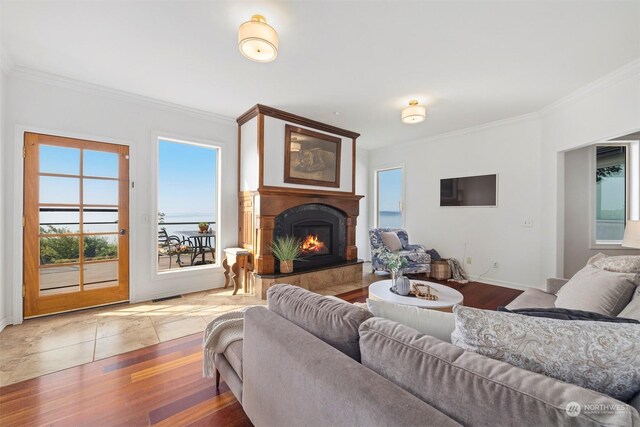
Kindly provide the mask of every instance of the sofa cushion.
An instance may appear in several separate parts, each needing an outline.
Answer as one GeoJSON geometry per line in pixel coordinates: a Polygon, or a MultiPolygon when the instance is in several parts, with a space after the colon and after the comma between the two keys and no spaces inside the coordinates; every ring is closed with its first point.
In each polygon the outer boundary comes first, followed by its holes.
{"type": "Polygon", "coordinates": [[[243,379],[242,360],[243,344],[243,340],[238,340],[240,341],[235,341],[229,345],[223,353],[225,357],[233,369],[241,380],[243,379]]]}
{"type": "Polygon", "coordinates": [[[267,303],[270,310],[290,321],[330,345],[356,360],[360,361],[359,340],[358,329],[361,323],[373,316],[369,311],[349,304],[345,304],[292,285],[280,284],[269,288],[267,294],[267,303]]]}
{"type": "Polygon", "coordinates": [[[524,308],[545,308],[554,307],[555,305],[556,296],[552,294],[536,289],[531,288],[526,290],[505,307],[510,310],[524,308]]]}
{"type": "Polygon", "coordinates": [[[623,410],[606,413],[580,413],[575,418],[567,416],[566,407],[569,402],[584,404],[604,405],[621,404],[616,400],[598,393],[515,367],[507,363],[487,358],[418,332],[401,324],[384,319],[372,318],[363,323],[360,328],[360,344],[363,364],[464,425],[483,426],[503,426],[532,423],[537,425],[592,426],[605,424],[611,426],[630,426],[640,422],[640,418],[635,410],[626,405],[622,405],[623,410]]]}
{"type": "Polygon", "coordinates": [[[603,270],[591,265],[587,265],[573,276],[558,292],[555,307],[590,311],[612,316],[618,315],[629,302],[636,288],[637,275],[632,273],[620,273],[603,270]]]}
{"type": "Polygon", "coordinates": [[[382,232],[381,235],[382,240],[387,249],[392,252],[396,252],[404,248],[396,232],[382,232]]]}
{"type": "Polygon", "coordinates": [[[640,391],[640,325],[548,319],[455,306],[454,311],[456,326],[452,336],[452,343],[466,350],[509,363],[515,366],[597,391],[626,402],[640,391]]]}
{"type": "Polygon", "coordinates": [[[627,306],[622,310],[618,316],[620,317],[632,319],[640,320],[640,297],[635,296],[627,306]]]}
{"type": "Polygon", "coordinates": [[[584,311],[559,308],[526,308],[510,310],[505,307],[498,307],[497,311],[517,314],[535,317],[539,317],[563,320],[572,320],[593,321],[617,323],[629,323],[640,324],[640,321],[634,319],[621,317],[603,315],[598,313],[584,311]]]}
{"type": "Polygon", "coordinates": [[[403,305],[382,301],[367,299],[367,305],[374,316],[388,319],[402,324],[412,328],[422,333],[429,335],[447,342],[451,341],[451,334],[455,326],[454,317],[452,313],[444,312],[436,310],[430,310],[412,306],[403,305]]]}

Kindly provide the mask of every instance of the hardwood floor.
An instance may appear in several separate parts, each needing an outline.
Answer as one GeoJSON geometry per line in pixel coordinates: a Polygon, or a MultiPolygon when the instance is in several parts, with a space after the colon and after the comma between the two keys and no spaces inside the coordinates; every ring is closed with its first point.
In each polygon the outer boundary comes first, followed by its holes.
{"type": "MultiPolygon", "coordinates": [[[[224,381],[217,390],[213,379],[202,378],[202,332],[181,338],[0,388],[0,426],[60,425],[65,426],[77,426],[81,425],[102,426],[120,425],[133,426],[191,426],[218,425],[238,427],[252,425],[224,381]]],[[[471,282],[463,285],[442,282],[459,290],[465,296],[464,305],[487,309],[494,309],[509,302],[518,295],[520,291],[471,282]]],[[[364,302],[367,296],[367,287],[338,295],[349,302],[364,302]]]]}

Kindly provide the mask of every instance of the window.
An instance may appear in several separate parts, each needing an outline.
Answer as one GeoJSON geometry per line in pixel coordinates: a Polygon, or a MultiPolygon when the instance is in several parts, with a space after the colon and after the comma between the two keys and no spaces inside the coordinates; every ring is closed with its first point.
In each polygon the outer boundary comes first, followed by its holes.
{"type": "Polygon", "coordinates": [[[628,214],[627,195],[627,178],[628,166],[627,158],[628,146],[621,146],[610,145],[608,146],[596,146],[596,168],[595,173],[596,187],[595,196],[596,244],[621,244],[628,214]]]}
{"type": "Polygon", "coordinates": [[[404,222],[403,215],[403,167],[396,167],[376,171],[375,183],[376,189],[376,227],[384,227],[399,228],[403,227],[404,222]]]}
{"type": "Polygon", "coordinates": [[[160,138],[158,142],[157,225],[157,259],[158,271],[178,270],[217,264],[218,198],[218,190],[219,149],[215,147],[160,138]]]}

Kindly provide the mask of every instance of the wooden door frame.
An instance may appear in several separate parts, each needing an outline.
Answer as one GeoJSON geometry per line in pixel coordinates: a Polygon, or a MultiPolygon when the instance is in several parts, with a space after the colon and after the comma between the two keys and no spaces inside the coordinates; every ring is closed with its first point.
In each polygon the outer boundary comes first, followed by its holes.
{"type": "MultiPolygon", "coordinates": [[[[12,282],[10,286],[12,293],[11,299],[12,303],[12,315],[8,323],[17,325],[23,323],[24,317],[23,307],[24,299],[22,295],[23,281],[24,249],[22,220],[24,213],[24,165],[23,150],[25,133],[38,133],[61,137],[72,138],[111,144],[129,146],[129,177],[130,183],[135,182],[137,170],[135,162],[135,144],[130,141],[96,135],[91,135],[57,129],[52,129],[26,125],[16,125],[14,132],[13,158],[14,162],[13,181],[13,211],[13,217],[9,224],[13,229],[12,237],[7,232],[7,239],[11,239],[12,243],[11,247],[20,250],[13,250],[12,274],[10,278],[12,282]]],[[[136,291],[132,280],[137,274],[137,255],[134,249],[137,245],[137,237],[139,233],[129,233],[129,239],[130,254],[129,259],[129,301],[135,300],[136,291]]],[[[129,184],[129,224],[130,230],[138,224],[134,221],[138,212],[137,201],[129,184]]]]}

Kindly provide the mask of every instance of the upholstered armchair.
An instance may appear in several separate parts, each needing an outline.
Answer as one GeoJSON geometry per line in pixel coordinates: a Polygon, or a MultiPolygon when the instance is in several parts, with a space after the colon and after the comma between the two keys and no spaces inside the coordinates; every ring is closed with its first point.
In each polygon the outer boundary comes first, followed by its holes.
{"type": "Polygon", "coordinates": [[[372,267],[372,271],[389,271],[383,261],[375,254],[382,248],[387,248],[382,238],[382,232],[392,232],[396,234],[400,241],[401,247],[399,251],[407,261],[407,267],[402,271],[405,273],[430,273],[431,267],[431,257],[427,252],[426,248],[422,245],[414,244],[409,244],[409,239],[406,230],[395,228],[378,228],[369,230],[370,243],[371,247],[372,267]]]}

